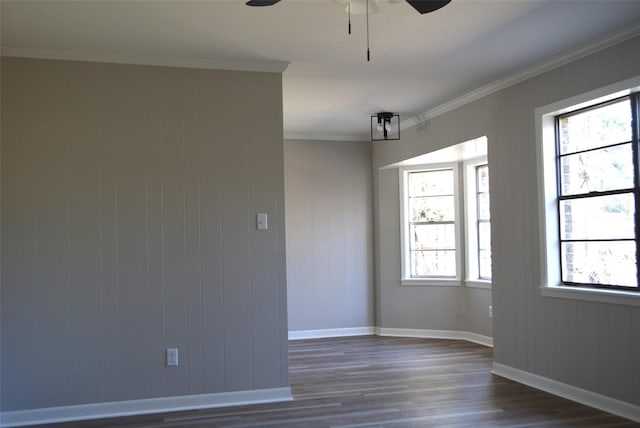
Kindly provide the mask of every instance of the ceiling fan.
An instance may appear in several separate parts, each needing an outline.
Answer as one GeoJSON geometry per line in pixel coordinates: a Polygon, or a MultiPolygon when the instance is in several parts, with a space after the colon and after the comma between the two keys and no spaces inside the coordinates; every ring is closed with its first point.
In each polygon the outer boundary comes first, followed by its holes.
{"type": "MultiPolygon", "coordinates": [[[[370,8],[370,2],[376,9],[373,13],[377,10],[377,6],[373,0],[335,0],[337,3],[346,4],[349,16],[348,25],[348,34],[351,34],[351,4],[364,3],[365,7],[362,12],[366,14],[366,23],[367,45],[366,57],[368,62],[371,60],[369,41],[369,15],[372,11],[370,8]]],[[[404,0],[421,14],[424,14],[435,11],[447,5],[452,0],[404,0]]],[[[271,6],[280,2],[282,0],[248,0],[245,5],[258,7],[271,6]]],[[[403,0],[388,0],[392,3],[397,3],[403,0]]]]}
{"type": "MultiPolygon", "coordinates": [[[[421,14],[425,14],[439,9],[450,3],[451,0],[404,0],[421,14]]],[[[250,0],[246,2],[246,5],[253,6],[271,6],[281,1],[282,0],[250,0]]]]}

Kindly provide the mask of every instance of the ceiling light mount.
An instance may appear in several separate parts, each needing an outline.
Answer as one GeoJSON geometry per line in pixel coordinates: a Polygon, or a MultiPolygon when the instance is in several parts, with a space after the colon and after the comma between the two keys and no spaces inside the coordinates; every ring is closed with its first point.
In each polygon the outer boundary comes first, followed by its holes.
{"type": "Polygon", "coordinates": [[[371,141],[398,140],[400,139],[400,116],[391,112],[381,112],[371,116],[371,141]]]}
{"type": "Polygon", "coordinates": [[[335,0],[335,2],[345,6],[345,12],[350,13],[356,15],[375,14],[380,12],[379,0],[335,0]]]}

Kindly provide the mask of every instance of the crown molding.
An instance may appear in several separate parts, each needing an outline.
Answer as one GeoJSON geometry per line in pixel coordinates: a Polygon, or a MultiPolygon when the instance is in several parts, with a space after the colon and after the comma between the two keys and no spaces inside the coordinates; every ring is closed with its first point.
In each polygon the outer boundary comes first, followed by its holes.
{"type": "Polygon", "coordinates": [[[177,67],[224,70],[283,73],[288,66],[289,62],[277,61],[252,61],[218,60],[205,58],[191,57],[167,56],[139,54],[133,54],[118,52],[107,52],[76,50],[7,46],[1,46],[1,57],[14,57],[82,61],[129,64],[177,67]]]}
{"type": "Polygon", "coordinates": [[[599,51],[640,35],[640,24],[636,24],[612,33],[602,38],[588,43],[537,64],[495,81],[422,113],[401,122],[399,129],[403,130],[427,121],[476,100],[544,73],[553,69],[590,55],[599,51]]]}
{"type": "Polygon", "coordinates": [[[331,141],[354,142],[370,142],[370,138],[366,137],[356,136],[344,136],[328,135],[306,134],[285,134],[284,137],[285,140],[301,140],[324,141],[331,141]]]}

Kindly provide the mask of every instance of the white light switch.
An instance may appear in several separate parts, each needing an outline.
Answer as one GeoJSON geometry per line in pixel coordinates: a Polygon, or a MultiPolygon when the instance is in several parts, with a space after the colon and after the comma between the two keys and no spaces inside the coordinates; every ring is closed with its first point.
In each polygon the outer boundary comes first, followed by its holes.
{"type": "Polygon", "coordinates": [[[178,349],[176,348],[168,348],[166,351],[166,363],[167,367],[178,366],[178,349]]]}
{"type": "Polygon", "coordinates": [[[258,213],[257,216],[257,229],[260,230],[267,230],[268,228],[268,224],[267,213],[258,213]]]}

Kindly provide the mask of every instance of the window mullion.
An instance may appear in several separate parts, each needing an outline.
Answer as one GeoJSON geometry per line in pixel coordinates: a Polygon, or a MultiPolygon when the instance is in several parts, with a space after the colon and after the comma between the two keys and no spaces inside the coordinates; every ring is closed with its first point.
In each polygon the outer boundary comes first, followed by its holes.
{"type": "Polygon", "coordinates": [[[616,195],[628,193],[634,193],[637,186],[633,188],[628,188],[615,190],[605,191],[595,191],[588,193],[569,195],[559,195],[558,198],[561,201],[582,199],[587,198],[591,198],[603,196],[616,195]]]}
{"type": "Polygon", "coordinates": [[[617,143],[601,146],[596,147],[572,152],[563,153],[558,155],[560,158],[565,157],[581,154],[588,153],[604,149],[613,148],[621,146],[632,143],[633,139],[630,141],[622,141],[617,143]]]}

